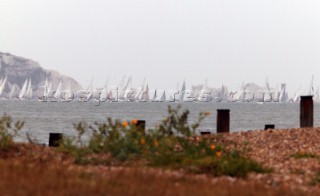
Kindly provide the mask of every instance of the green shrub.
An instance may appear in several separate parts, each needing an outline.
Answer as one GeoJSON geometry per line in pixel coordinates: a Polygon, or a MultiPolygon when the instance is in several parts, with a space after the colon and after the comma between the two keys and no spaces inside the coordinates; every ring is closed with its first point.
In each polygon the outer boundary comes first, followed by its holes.
{"type": "Polygon", "coordinates": [[[319,158],[319,156],[315,154],[300,152],[290,155],[290,157],[298,159],[307,158],[319,158]]]}
{"type": "Polygon", "coordinates": [[[207,158],[203,160],[195,161],[195,166],[197,166],[198,170],[198,172],[205,173],[210,173],[215,176],[219,176],[224,175],[235,177],[246,177],[246,175],[250,172],[262,173],[271,172],[272,170],[273,169],[263,167],[258,163],[251,159],[243,156],[237,151],[232,151],[234,152],[227,152],[222,155],[219,157],[213,157],[207,158]]]}
{"type": "Polygon", "coordinates": [[[189,111],[187,110],[180,112],[180,105],[175,109],[168,106],[168,117],[163,120],[156,128],[145,133],[136,126],[136,120],[129,122],[109,119],[104,123],[95,123],[87,127],[82,123],[74,124],[75,129],[78,131],[78,136],[74,140],[65,138],[62,144],[62,148],[73,155],[77,163],[82,164],[111,164],[112,161],[123,163],[137,160],[152,166],[168,167],[173,168],[184,168],[190,171],[204,173],[210,173],[216,176],[225,175],[241,177],[245,177],[250,172],[265,172],[269,171],[251,159],[242,156],[247,147],[241,152],[237,151],[229,152],[219,145],[214,144],[212,138],[195,136],[196,131],[200,124],[209,113],[200,113],[197,120],[194,124],[188,125],[188,119],[189,111]],[[86,132],[92,134],[87,144],[82,143],[82,136],[86,132]],[[103,153],[110,154],[110,159],[102,158],[100,161],[98,156],[90,156],[90,154],[99,154],[103,153]]]}
{"type": "Polygon", "coordinates": [[[0,118],[0,150],[7,150],[9,146],[13,143],[13,137],[17,135],[18,133],[22,128],[24,124],[24,122],[16,121],[12,126],[13,121],[11,117],[6,115],[5,115],[1,117],[0,118]]]}

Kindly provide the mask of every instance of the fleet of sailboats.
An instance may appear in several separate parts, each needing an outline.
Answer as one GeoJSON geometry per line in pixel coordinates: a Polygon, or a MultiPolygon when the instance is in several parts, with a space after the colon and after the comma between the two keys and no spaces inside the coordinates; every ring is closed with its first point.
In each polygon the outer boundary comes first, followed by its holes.
{"type": "Polygon", "coordinates": [[[266,80],[265,87],[252,92],[252,89],[248,89],[244,82],[235,90],[229,90],[224,86],[222,85],[221,89],[215,89],[213,90],[208,87],[207,79],[202,85],[192,88],[192,90],[187,90],[186,81],[183,81],[181,87],[177,86],[176,90],[168,91],[156,89],[154,90],[150,90],[145,78],[140,87],[134,88],[132,84],[133,80],[131,76],[127,77],[123,77],[118,86],[108,86],[109,80],[108,78],[103,88],[93,88],[93,77],[87,89],[82,90],[82,96],[75,99],[75,94],[69,85],[59,81],[54,89],[53,82],[46,78],[43,85],[43,93],[40,95],[34,95],[32,82],[32,78],[26,78],[22,86],[20,87],[16,84],[9,84],[7,75],[0,79],[0,97],[11,100],[35,100],[37,97],[39,101],[55,101],[68,102],[74,100],[85,102],[89,101],[93,99],[99,101],[106,102],[166,102],[206,102],[213,101],[218,102],[222,101],[231,102],[248,102],[255,101],[260,104],[270,102],[282,103],[287,102],[298,102],[301,95],[313,95],[316,102],[320,102],[320,97],[319,86],[314,90],[314,77],[312,76],[309,88],[304,92],[301,91],[301,86],[297,89],[292,98],[289,98],[286,88],[286,84],[281,84],[280,89],[276,88],[271,88],[267,77],[266,80]]]}

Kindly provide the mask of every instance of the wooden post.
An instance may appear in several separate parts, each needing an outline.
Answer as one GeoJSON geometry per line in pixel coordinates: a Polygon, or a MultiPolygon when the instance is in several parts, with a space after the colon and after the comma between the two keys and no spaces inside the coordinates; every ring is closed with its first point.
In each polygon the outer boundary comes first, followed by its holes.
{"type": "Polygon", "coordinates": [[[49,146],[54,147],[58,147],[60,145],[62,138],[63,134],[62,136],[62,133],[49,133],[49,146]]]}
{"type": "Polygon", "coordinates": [[[313,96],[301,96],[300,105],[300,127],[313,127],[313,96]]]}
{"type": "Polygon", "coordinates": [[[273,124],[266,124],[265,126],[265,130],[270,129],[275,129],[275,125],[273,124]]]}
{"type": "Polygon", "coordinates": [[[146,121],[144,120],[138,120],[136,125],[139,131],[140,131],[144,133],[145,133],[146,129],[145,126],[146,128],[146,121]]]}
{"type": "Polygon", "coordinates": [[[230,125],[230,110],[228,109],[218,109],[217,112],[217,133],[229,133],[230,125]]]}

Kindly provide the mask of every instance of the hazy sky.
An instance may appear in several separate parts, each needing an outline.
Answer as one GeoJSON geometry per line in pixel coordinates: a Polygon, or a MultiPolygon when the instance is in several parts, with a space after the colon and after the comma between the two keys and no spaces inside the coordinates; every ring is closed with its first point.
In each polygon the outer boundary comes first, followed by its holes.
{"type": "Polygon", "coordinates": [[[236,88],[242,81],[264,85],[268,75],[271,86],[275,86],[279,83],[286,82],[289,90],[294,91],[302,84],[307,88],[314,73],[316,87],[320,82],[320,0],[314,0],[129,0],[0,0],[0,51],[7,52],[32,59],[39,62],[44,68],[57,70],[61,73],[71,76],[78,80],[83,86],[87,86],[93,75],[95,86],[102,86],[109,76],[112,83],[118,83],[123,75],[132,75],[135,86],[141,84],[145,76],[152,88],[162,88],[166,89],[175,88],[177,83],[186,80],[187,86],[193,84],[202,84],[207,77],[209,86],[220,87],[222,83],[232,88],[236,88]]]}

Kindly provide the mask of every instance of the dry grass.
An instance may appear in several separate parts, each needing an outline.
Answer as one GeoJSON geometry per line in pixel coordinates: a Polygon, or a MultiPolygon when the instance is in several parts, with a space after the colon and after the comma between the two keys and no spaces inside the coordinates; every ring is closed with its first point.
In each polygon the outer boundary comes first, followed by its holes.
{"type": "Polygon", "coordinates": [[[283,186],[270,186],[258,181],[225,177],[214,178],[211,176],[187,174],[182,171],[174,171],[141,167],[117,167],[95,166],[82,166],[74,165],[71,157],[62,153],[57,152],[51,148],[33,145],[21,144],[16,144],[7,151],[1,151],[0,156],[0,169],[1,173],[0,190],[1,195],[253,195],[300,195],[305,192],[302,190],[296,190],[283,186]]]}
{"type": "Polygon", "coordinates": [[[114,169],[101,167],[96,168],[68,167],[61,167],[55,166],[53,167],[16,161],[8,160],[0,160],[1,177],[0,188],[1,195],[247,195],[252,193],[259,194],[284,194],[288,190],[282,189],[268,188],[258,183],[247,183],[243,180],[239,180],[223,177],[218,180],[213,180],[204,176],[195,176],[183,175],[173,172],[169,172],[139,168],[114,169]]]}

